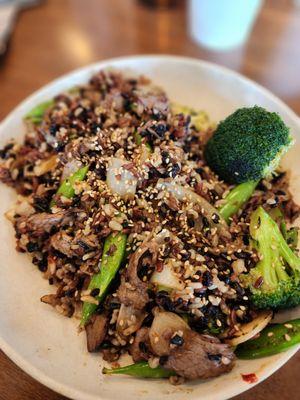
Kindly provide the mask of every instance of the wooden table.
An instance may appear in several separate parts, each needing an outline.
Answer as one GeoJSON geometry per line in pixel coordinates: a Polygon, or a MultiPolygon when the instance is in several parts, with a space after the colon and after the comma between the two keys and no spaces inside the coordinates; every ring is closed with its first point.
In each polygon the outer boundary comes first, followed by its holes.
{"type": "MultiPolygon", "coordinates": [[[[147,53],[163,53],[187,55],[212,61],[237,70],[267,87],[280,97],[300,115],[300,4],[297,9],[290,0],[272,0],[266,1],[247,44],[241,49],[225,53],[216,53],[199,47],[189,39],[186,27],[184,1],[179,8],[158,11],[144,7],[134,0],[48,0],[40,6],[25,11],[19,16],[7,55],[0,63],[0,120],[22,100],[32,92],[53,79],[75,68],[106,58],[123,55],[147,53]]],[[[24,373],[9,360],[5,355],[0,353],[0,400],[62,400],[63,397],[42,386],[24,373]]],[[[298,353],[288,364],[266,381],[248,392],[237,397],[236,400],[295,400],[300,398],[299,384],[300,374],[299,370],[300,354],[298,353]]]]}

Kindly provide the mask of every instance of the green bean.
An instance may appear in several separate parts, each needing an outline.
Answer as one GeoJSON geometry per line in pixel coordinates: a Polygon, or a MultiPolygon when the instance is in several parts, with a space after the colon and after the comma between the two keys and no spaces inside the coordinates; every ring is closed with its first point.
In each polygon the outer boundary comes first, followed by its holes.
{"type": "MultiPolygon", "coordinates": [[[[95,297],[99,304],[104,298],[108,288],[120,267],[125,253],[126,247],[127,235],[121,232],[115,235],[111,234],[105,239],[102,257],[99,267],[100,271],[92,277],[88,289],[92,290],[95,289],[99,289],[99,294],[95,297]]],[[[98,305],[86,302],[84,301],[81,322],[81,326],[84,326],[89,320],[92,315],[97,309],[98,305]]]]}
{"type": "Polygon", "coordinates": [[[89,166],[84,166],[78,170],[72,175],[64,180],[58,189],[57,193],[67,198],[71,198],[74,197],[75,191],[74,186],[76,182],[83,181],[85,178],[89,168],[89,166]]]}
{"type": "Polygon", "coordinates": [[[176,375],[174,371],[167,370],[159,366],[152,368],[149,366],[148,362],[140,362],[123,367],[113,369],[103,368],[102,373],[110,375],[115,374],[122,374],[129,375],[142,378],[167,378],[176,375]]]}
{"type": "Polygon", "coordinates": [[[243,359],[254,359],[272,355],[285,351],[293,346],[300,343],[300,319],[294,319],[296,320],[289,321],[283,324],[278,324],[270,325],[261,332],[258,338],[250,340],[239,345],[237,347],[235,352],[238,358],[243,359]]]}
{"type": "Polygon", "coordinates": [[[49,100],[39,104],[35,107],[29,112],[25,115],[25,119],[30,121],[34,124],[38,124],[41,122],[44,115],[47,109],[48,109],[55,104],[53,100],[49,100]]]}
{"type": "Polygon", "coordinates": [[[233,189],[229,193],[224,200],[226,202],[220,207],[219,212],[220,214],[226,221],[228,223],[231,216],[238,212],[238,211],[249,199],[252,195],[259,181],[248,181],[250,182],[245,182],[238,185],[233,189]]]}

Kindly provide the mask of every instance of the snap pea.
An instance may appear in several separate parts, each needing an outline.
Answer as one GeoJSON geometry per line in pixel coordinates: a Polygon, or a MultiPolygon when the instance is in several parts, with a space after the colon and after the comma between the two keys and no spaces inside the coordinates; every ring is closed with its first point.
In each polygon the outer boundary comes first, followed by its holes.
{"type": "Polygon", "coordinates": [[[88,166],[84,166],[78,170],[72,175],[63,181],[59,188],[58,187],[57,193],[62,195],[67,198],[71,198],[74,197],[75,192],[74,185],[76,182],[83,181],[85,178],[89,168],[88,166]]]}
{"type": "Polygon", "coordinates": [[[270,325],[261,332],[258,338],[248,341],[238,345],[235,352],[238,358],[243,359],[254,359],[272,355],[285,351],[295,345],[300,343],[300,319],[295,319],[282,324],[278,324],[270,325]]]}
{"type": "MultiPolygon", "coordinates": [[[[92,290],[95,289],[99,289],[99,294],[95,297],[99,304],[104,298],[108,288],[115,276],[120,266],[125,254],[126,247],[127,235],[121,232],[115,235],[111,233],[105,240],[103,249],[102,258],[99,267],[100,271],[92,277],[88,289],[92,290]]],[[[89,320],[92,315],[97,309],[97,305],[92,303],[84,302],[81,321],[81,326],[84,326],[89,320]]]]}
{"type": "Polygon", "coordinates": [[[243,205],[243,204],[247,202],[253,193],[259,181],[250,181],[248,182],[242,183],[237,186],[229,192],[229,194],[225,197],[225,201],[224,205],[220,207],[219,212],[220,214],[226,221],[228,223],[231,216],[237,213],[237,212],[243,205]]]}
{"type": "Polygon", "coordinates": [[[174,371],[167,370],[158,365],[156,368],[151,368],[147,362],[140,362],[123,367],[113,369],[103,368],[102,373],[110,375],[115,374],[122,374],[129,375],[142,378],[167,378],[176,375],[174,371]]]}
{"type": "Polygon", "coordinates": [[[53,100],[49,100],[39,104],[35,107],[29,112],[25,115],[25,119],[30,121],[34,124],[38,124],[41,122],[44,115],[47,109],[48,109],[55,104],[53,100]]]}

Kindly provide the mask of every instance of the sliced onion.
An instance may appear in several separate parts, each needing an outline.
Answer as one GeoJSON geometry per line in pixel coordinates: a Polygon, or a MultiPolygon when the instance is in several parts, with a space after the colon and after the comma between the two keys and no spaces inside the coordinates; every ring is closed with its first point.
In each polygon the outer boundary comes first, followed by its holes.
{"type": "Polygon", "coordinates": [[[168,355],[170,350],[170,340],[174,333],[178,331],[182,331],[183,332],[190,328],[186,322],[182,318],[175,314],[170,312],[158,312],[155,317],[149,332],[150,343],[154,353],[160,356],[164,355],[168,355]]]}
{"type": "Polygon", "coordinates": [[[233,338],[225,340],[227,344],[229,344],[232,346],[236,346],[253,338],[267,326],[271,320],[273,315],[273,311],[263,311],[252,321],[248,323],[241,326],[239,331],[235,335],[233,338]]]}
{"type": "Polygon", "coordinates": [[[137,178],[128,170],[122,167],[129,163],[122,159],[114,157],[110,159],[107,170],[107,184],[111,191],[115,193],[124,198],[129,198],[134,196],[136,191],[137,182],[138,182],[137,178]]]}
{"type": "Polygon", "coordinates": [[[118,333],[122,336],[128,336],[132,334],[138,330],[141,326],[146,314],[144,312],[134,309],[133,307],[122,304],[119,313],[116,326],[117,330],[118,333]]]}
{"type": "Polygon", "coordinates": [[[177,184],[169,182],[160,182],[156,185],[158,190],[166,190],[171,193],[174,197],[180,201],[186,201],[188,200],[193,203],[198,204],[204,210],[205,214],[209,221],[211,225],[217,227],[218,231],[230,233],[228,231],[228,227],[224,219],[220,215],[215,207],[212,206],[209,202],[199,195],[192,190],[177,184]],[[213,221],[213,217],[216,213],[219,217],[219,221],[217,224],[213,221]]]}
{"type": "Polygon", "coordinates": [[[56,167],[57,163],[57,157],[55,154],[53,157],[52,155],[49,159],[43,160],[38,164],[36,165],[35,166],[33,171],[36,176],[41,176],[52,170],[56,167]]]}
{"type": "Polygon", "coordinates": [[[164,264],[163,268],[161,272],[155,271],[152,275],[150,281],[155,284],[161,286],[171,289],[178,290],[183,290],[185,285],[183,281],[179,279],[177,275],[175,273],[170,263],[167,264],[164,264]]]}

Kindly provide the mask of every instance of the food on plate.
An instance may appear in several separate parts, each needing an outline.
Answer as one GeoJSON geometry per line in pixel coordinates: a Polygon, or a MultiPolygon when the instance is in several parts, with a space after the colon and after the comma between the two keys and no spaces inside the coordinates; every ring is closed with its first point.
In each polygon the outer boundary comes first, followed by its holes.
{"type": "Polygon", "coordinates": [[[10,142],[1,150],[0,180],[17,190],[18,196],[15,206],[5,214],[15,228],[18,252],[27,252],[53,288],[40,299],[64,316],[78,318],[80,330],[85,331],[88,351],[101,353],[107,362],[116,363],[126,352],[132,356],[133,364],[121,367],[104,368],[103,374],[125,374],[147,378],[169,378],[174,383],[190,380],[212,378],[231,371],[237,357],[252,358],[276,353],[299,342],[298,320],[283,325],[270,326],[274,311],[300,304],[299,261],[297,248],[298,230],[291,225],[299,215],[299,209],[290,192],[288,173],[279,169],[278,164],[282,155],[292,143],[289,130],[279,116],[256,106],[240,109],[215,126],[206,113],[171,103],[165,92],[143,77],[133,78],[108,70],[95,74],[88,83],[40,104],[24,117],[26,131],[23,143],[10,142]],[[274,340],[270,340],[270,334],[274,328],[274,340]],[[283,342],[282,335],[290,339],[283,342]]]}

